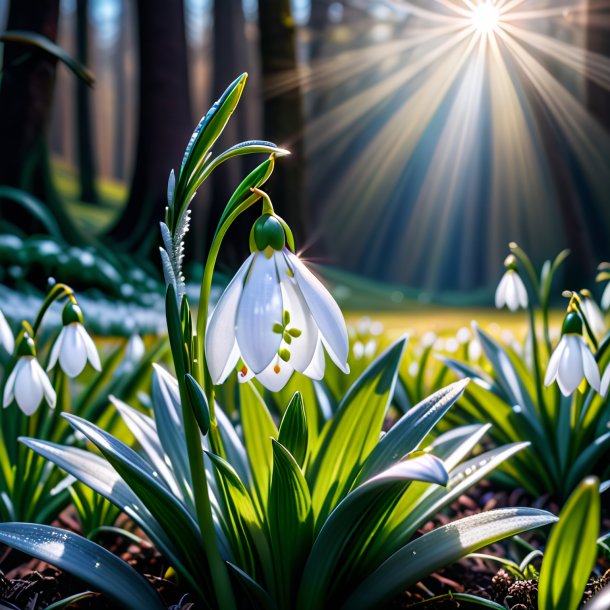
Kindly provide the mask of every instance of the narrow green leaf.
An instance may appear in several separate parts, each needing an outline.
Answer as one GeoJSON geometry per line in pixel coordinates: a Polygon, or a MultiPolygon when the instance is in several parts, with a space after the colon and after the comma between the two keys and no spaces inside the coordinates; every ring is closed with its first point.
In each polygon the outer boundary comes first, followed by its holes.
{"type": "Polygon", "coordinates": [[[395,596],[431,573],[456,561],[468,554],[504,538],[558,521],[556,517],[545,511],[529,508],[515,508],[513,509],[498,509],[463,518],[429,532],[408,544],[388,558],[383,564],[353,590],[342,608],[346,610],[373,610],[380,607],[395,596]]]}
{"type": "Polygon", "coordinates": [[[253,579],[245,572],[237,566],[230,562],[227,562],[230,572],[238,581],[249,599],[257,609],[264,610],[277,610],[277,606],[267,592],[262,588],[260,584],[253,579]]]}
{"type": "Polygon", "coordinates": [[[400,364],[406,343],[406,338],[401,338],[380,355],[363,373],[345,395],[332,419],[327,423],[315,452],[313,464],[307,471],[307,478],[313,491],[313,503],[316,520],[321,523],[351,487],[364,462],[377,444],[387,409],[391,402],[400,364]]]}
{"type": "Polygon", "coordinates": [[[307,483],[298,464],[288,450],[276,441],[272,439],[273,453],[273,471],[267,512],[271,547],[276,574],[276,598],[280,607],[288,609],[294,602],[303,568],[313,542],[314,526],[311,498],[307,483]]]}
{"type": "Polygon", "coordinates": [[[240,411],[246,448],[251,468],[255,498],[259,509],[262,515],[266,509],[272,470],[273,454],[270,438],[278,439],[278,431],[271,415],[264,401],[252,383],[248,382],[239,385],[240,411]]]}
{"type": "Polygon", "coordinates": [[[541,567],[539,581],[539,610],[576,610],[582,598],[586,584],[594,567],[597,556],[597,539],[600,529],[600,508],[599,480],[593,476],[582,481],[569,498],[561,512],[559,522],[552,530],[541,567]]]}
{"type": "Polygon", "coordinates": [[[407,412],[383,437],[374,448],[366,460],[356,480],[356,484],[384,470],[407,454],[416,450],[433,427],[444,415],[462,394],[470,379],[466,379],[452,384],[428,397],[407,412]]]}
{"type": "Polygon", "coordinates": [[[308,424],[302,397],[300,392],[296,392],[292,398],[285,412],[280,425],[279,432],[279,441],[292,455],[298,464],[302,467],[307,453],[308,439],[308,424]]]}
{"type": "Polygon", "coordinates": [[[41,223],[51,236],[60,242],[64,242],[61,230],[54,217],[46,206],[38,199],[25,191],[9,186],[0,186],[0,197],[9,199],[19,204],[41,223]]]}
{"type": "Polygon", "coordinates": [[[1,523],[0,528],[0,542],[54,565],[84,581],[93,588],[97,589],[120,606],[129,610],[141,610],[145,608],[152,610],[164,610],[165,606],[152,586],[131,566],[99,545],[71,532],[50,526],[24,523],[1,523]]]}

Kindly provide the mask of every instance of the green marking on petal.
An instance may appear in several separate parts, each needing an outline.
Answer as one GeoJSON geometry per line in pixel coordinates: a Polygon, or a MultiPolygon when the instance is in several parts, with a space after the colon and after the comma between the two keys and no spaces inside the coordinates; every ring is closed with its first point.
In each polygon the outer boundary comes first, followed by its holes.
{"type": "Polygon", "coordinates": [[[283,334],[283,340],[289,345],[290,345],[292,341],[292,337],[289,333],[289,331],[283,334]]]}
{"type": "Polygon", "coordinates": [[[273,326],[273,332],[277,334],[283,334],[284,332],[284,327],[282,324],[276,323],[273,326]]]}
{"type": "Polygon", "coordinates": [[[287,326],[289,324],[290,320],[290,314],[288,310],[284,310],[283,315],[283,322],[284,326],[287,326]]]}
{"type": "Polygon", "coordinates": [[[287,331],[293,338],[297,338],[301,336],[302,332],[302,331],[296,328],[292,328],[287,330],[287,331]]]}
{"type": "Polygon", "coordinates": [[[285,348],[283,348],[278,351],[279,358],[280,357],[283,361],[288,362],[291,356],[291,354],[289,350],[285,348]]]}

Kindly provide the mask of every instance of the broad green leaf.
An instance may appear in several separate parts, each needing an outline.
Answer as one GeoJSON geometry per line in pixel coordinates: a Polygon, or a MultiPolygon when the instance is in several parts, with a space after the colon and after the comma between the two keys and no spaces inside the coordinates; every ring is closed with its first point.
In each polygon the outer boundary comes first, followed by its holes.
{"type": "Polygon", "coordinates": [[[58,567],[83,580],[93,588],[97,589],[120,606],[132,610],[164,610],[165,606],[152,586],[131,566],[99,545],[71,532],[50,526],[24,523],[1,523],[0,528],[0,542],[58,567]]]}
{"type": "Polygon", "coordinates": [[[504,538],[558,521],[556,517],[545,511],[529,508],[495,509],[494,510],[467,517],[438,528],[409,543],[391,556],[376,570],[355,588],[342,607],[345,610],[373,610],[381,607],[388,601],[429,574],[458,560],[468,554],[504,538]]]}
{"type": "Polygon", "coordinates": [[[273,451],[270,438],[278,439],[278,431],[264,401],[252,383],[248,382],[239,385],[240,411],[246,448],[250,464],[255,497],[261,516],[266,511],[273,460],[273,451]]]}
{"type": "Polygon", "coordinates": [[[357,484],[384,470],[407,454],[416,450],[430,431],[462,394],[470,380],[466,379],[452,384],[428,397],[411,409],[389,430],[377,444],[367,458],[356,480],[357,484]]]}
{"type": "Polygon", "coordinates": [[[359,574],[354,574],[367,554],[367,548],[374,538],[379,526],[394,506],[396,501],[412,481],[422,481],[439,485],[446,484],[448,475],[441,461],[429,454],[421,454],[398,463],[364,483],[348,494],[331,513],[318,534],[304,570],[298,597],[298,609],[334,607],[335,596],[355,585],[359,574]],[[346,579],[350,570],[352,578],[346,579]]]}
{"type": "Polygon", "coordinates": [[[226,520],[227,530],[226,534],[231,543],[235,557],[239,558],[241,567],[247,567],[250,574],[272,578],[269,545],[264,532],[264,527],[251,496],[235,469],[229,463],[213,453],[207,452],[206,454],[217,473],[224,493],[223,497],[225,505],[224,516],[226,520]]]}
{"type": "Polygon", "coordinates": [[[273,439],[273,469],[267,513],[271,548],[276,574],[275,580],[276,598],[280,607],[287,608],[293,605],[302,572],[313,541],[314,525],[310,492],[306,481],[299,466],[289,451],[278,442],[273,439]]]}
{"type": "Polygon", "coordinates": [[[582,453],[575,460],[569,473],[565,487],[567,489],[572,489],[582,477],[590,473],[596,464],[607,452],[610,445],[610,432],[609,432],[595,439],[590,445],[583,449],[582,453]]]}
{"type": "Polygon", "coordinates": [[[491,424],[472,424],[453,429],[440,435],[429,445],[424,450],[431,453],[442,460],[449,472],[458,466],[474,449],[485,435],[491,428],[491,424]]]}
{"type": "MultiPolygon", "coordinates": [[[[38,199],[25,191],[9,186],[0,186],[0,197],[9,199],[19,204],[41,223],[52,237],[63,243],[63,236],[61,230],[54,217],[46,206],[38,199]]],[[[0,41],[4,38],[0,35],[0,41]]]]}
{"type": "Polygon", "coordinates": [[[129,447],[103,430],[73,415],[63,414],[74,428],[86,436],[101,452],[121,477],[144,504],[165,531],[172,532],[172,537],[188,558],[192,570],[206,569],[207,565],[200,534],[197,524],[192,516],[161,480],[150,464],[129,447]]]}
{"type": "Polygon", "coordinates": [[[319,441],[320,445],[314,453],[313,462],[307,473],[307,478],[313,491],[313,504],[316,521],[322,523],[333,508],[345,495],[352,485],[363,464],[378,442],[386,412],[391,402],[400,363],[406,343],[406,338],[401,338],[380,355],[364,372],[345,395],[332,419],[327,423],[319,441]]]}
{"type": "Polygon", "coordinates": [[[91,87],[95,82],[95,77],[92,72],[79,62],[72,57],[61,47],[48,38],[39,33],[31,31],[11,30],[0,33],[0,41],[5,43],[9,42],[29,45],[41,50],[61,61],[78,77],[91,87]]]}
{"type": "Polygon", "coordinates": [[[279,441],[291,454],[299,465],[302,467],[307,453],[308,439],[308,423],[302,397],[300,393],[296,392],[292,398],[285,412],[280,425],[279,432],[279,441]]]}
{"type": "Polygon", "coordinates": [[[594,567],[597,556],[597,539],[600,529],[600,506],[599,481],[594,477],[589,477],[581,482],[569,498],[560,514],[559,522],[552,530],[544,555],[539,578],[538,610],[576,610],[580,604],[586,584],[594,567]]]}

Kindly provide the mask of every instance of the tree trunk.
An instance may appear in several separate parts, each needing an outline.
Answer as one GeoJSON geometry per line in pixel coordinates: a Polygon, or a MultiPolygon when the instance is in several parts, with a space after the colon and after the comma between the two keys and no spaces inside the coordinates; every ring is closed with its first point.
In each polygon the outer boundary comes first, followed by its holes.
{"type": "MultiPolygon", "coordinates": [[[[95,183],[95,166],[93,146],[93,137],[91,117],[91,103],[89,87],[86,83],[79,79],[76,84],[76,97],[77,123],[76,128],[77,138],[76,147],[78,158],[80,189],[80,200],[95,203],[99,200],[95,183]]],[[[88,45],[89,40],[88,19],[89,0],[79,0],[76,4],[76,26],[77,60],[87,67],[89,58],[88,45]]]]}
{"type": "Polygon", "coordinates": [[[298,81],[296,47],[296,28],[292,18],[290,0],[258,0],[259,28],[263,92],[269,91],[280,76],[288,84],[272,95],[265,95],[264,106],[264,131],[265,137],[280,146],[288,148],[292,153],[290,157],[282,160],[277,165],[270,183],[270,194],[277,212],[288,222],[301,244],[306,236],[306,219],[304,207],[305,191],[303,129],[303,103],[298,81]]]}
{"type": "MultiPolygon", "coordinates": [[[[66,236],[73,243],[80,243],[83,239],[65,210],[61,201],[53,186],[50,169],[48,143],[48,129],[51,117],[56,71],[56,59],[31,45],[10,42],[4,45],[3,70],[0,86],[0,185],[19,188],[35,196],[48,205],[66,236]]],[[[59,12],[59,0],[13,0],[10,5],[7,30],[23,30],[39,33],[56,43],[59,12]]],[[[0,205],[0,214],[3,219],[29,233],[40,230],[40,225],[24,213],[22,208],[13,202],[4,200],[0,205]]]]}
{"type": "Polygon", "coordinates": [[[182,3],[170,3],[163,0],[138,0],[139,60],[140,71],[139,88],[139,116],[135,166],[128,201],[121,215],[110,234],[126,248],[147,255],[151,253],[152,245],[158,241],[158,223],[163,219],[166,205],[167,179],[172,168],[178,173],[183,153],[193,128],[189,95],[184,17],[182,3]]]}
{"type": "MultiPolygon", "coordinates": [[[[248,68],[245,34],[245,20],[241,0],[214,0],[213,69],[212,94],[217,98],[237,76],[248,68]]],[[[214,235],[217,223],[227,202],[234,190],[246,175],[247,168],[251,168],[251,160],[244,157],[237,157],[215,169],[209,180],[211,196],[205,210],[204,247],[208,248],[214,235]]],[[[240,106],[231,118],[214,148],[217,153],[241,141],[248,139],[247,119],[245,106],[248,102],[242,101],[240,106]]],[[[249,227],[238,221],[231,231],[232,238],[223,249],[222,261],[232,265],[236,264],[248,249],[249,227]]]]}

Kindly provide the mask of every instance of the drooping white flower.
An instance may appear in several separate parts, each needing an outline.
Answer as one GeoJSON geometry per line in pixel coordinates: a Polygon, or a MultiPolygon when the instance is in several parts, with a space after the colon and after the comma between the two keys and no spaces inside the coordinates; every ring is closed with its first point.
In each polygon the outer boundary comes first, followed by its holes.
{"type": "Polygon", "coordinates": [[[601,380],[600,388],[599,392],[601,396],[605,398],[609,388],[610,384],[610,363],[606,368],[601,380]]]}
{"type": "Polygon", "coordinates": [[[96,371],[101,371],[101,365],[98,353],[94,343],[83,325],[82,313],[79,306],[69,301],[64,308],[62,318],[64,325],[52,348],[47,369],[51,370],[58,361],[63,371],[70,377],[76,377],[82,372],[88,360],[96,371]]]}
{"type": "Polygon", "coordinates": [[[11,329],[6,319],[1,310],[0,311],[0,345],[4,346],[5,350],[12,355],[14,348],[14,337],[12,333],[11,329]]]}
{"type": "Polygon", "coordinates": [[[15,400],[20,409],[28,416],[32,415],[38,408],[44,398],[51,408],[55,408],[56,394],[47,375],[36,358],[34,341],[25,333],[18,347],[18,359],[5,385],[3,399],[3,407],[7,407],[15,400]]]}
{"type": "Polygon", "coordinates": [[[282,388],[295,370],[315,379],[320,379],[324,373],[324,347],[337,367],[346,372],[350,371],[347,362],[349,346],[346,325],[339,307],[323,285],[296,255],[286,248],[284,228],[273,214],[263,214],[253,226],[251,245],[252,253],[240,268],[220,298],[208,324],[205,341],[205,350],[208,367],[214,384],[222,383],[241,360],[244,364],[239,375],[240,382],[255,376],[269,390],[276,391],[282,388]]]}
{"type": "Polygon", "coordinates": [[[600,337],[604,335],[606,331],[606,327],[603,314],[601,310],[587,289],[583,291],[581,291],[582,298],[581,299],[581,306],[593,333],[596,337],[600,337]]]}
{"type": "Polygon", "coordinates": [[[600,301],[601,306],[604,311],[608,311],[610,308],[610,282],[608,282],[605,288],[600,301]]]}
{"type": "Polygon", "coordinates": [[[556,380],[562,393],[567,397],[576,390],[585,377],[591,387],[600,392],[600,378],[598,366],[592,353],[582,336],[582,329],[583,323],[578,313],[571,312],[566,315],[562,330],[562,337],[551,357],[547,369],[544,384],[549,387],[556,380]]]}
{"type": "Polygon", "coordinates": [[[527,308],[528,304],[528,298],[527,291],[523,282],[517,271],[513,268],[508,268],[497,287],[495,295],[495,304],[496,308],[500,309],[506,306],[510,311],[514,312],[521,308],[527,308]]]}

